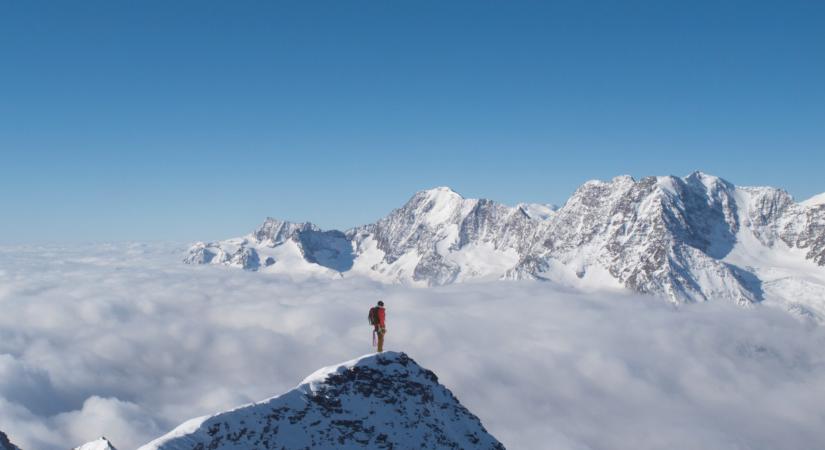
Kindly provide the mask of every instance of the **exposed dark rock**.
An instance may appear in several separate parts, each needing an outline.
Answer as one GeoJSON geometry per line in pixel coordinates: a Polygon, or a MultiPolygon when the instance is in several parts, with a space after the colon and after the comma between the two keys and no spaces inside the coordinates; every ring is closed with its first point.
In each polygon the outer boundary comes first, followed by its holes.
{"type": "Polygon", "coordinates": [[[451,392],[439,383],[434,373],[419,366],[404,353],[388,352],[369,356],[314,374],[295,390],[263,402],[246,406],[210,417],[194,427],[190,425],[180,432],[175,431],[141,448],[147,450],[295,449],[381,448],[392,449],[504,449],[503,445],[487,432],[476,416],[463,407],[451,392]]]}

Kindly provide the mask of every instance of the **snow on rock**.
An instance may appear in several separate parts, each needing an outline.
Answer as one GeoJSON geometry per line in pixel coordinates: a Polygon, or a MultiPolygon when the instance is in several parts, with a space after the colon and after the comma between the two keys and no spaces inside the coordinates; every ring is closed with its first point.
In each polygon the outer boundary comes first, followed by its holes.
{"type": "Polygon", "coordinates": [[[583,185],[558,212],[538,243],[531,251],[522,271],[544,277],[543,269],[553,260],[572,267],[583,277],[591,267],[605,269],[625,286],[639,292],[664,295],[676,301],[706,300],[715,297],[726,297],[739,302],[748,302],[757,300],[748,290],[739,289],[732,269],[716,260],[733,245],[736,222],[730,197],[732,186],[718,179],[696,173],[684,178],[668,177],[650,177],[637,181],[630,177],[618,177],[609,182],[591,182],[583,185]]]}
{"type": "Polygon", "coordinates": [[[404,205],[376,223],[341,232],[336,230],[324,231],[309,223],[291,223],[269,218],[255,231],[247,236],[209,243],[198,242],[191,247],[184,261],[191,264],[216,264],[234,266],[248,270],[291,274],[300,273],[328,276],[346,273],[366,275],[386,282],[425,286],[443,285],[459,281],[500,278],[517,263],[527,246],[525,235],[532,233],[539,220],[531,218],[523,208],[505,206],[489,200],[466,199],[449,188],[441,187],[418,192],[404,205]]]}
{"type": "Polygon", "coordinates": [[[191,246],[184,262],[191,264],[218,264],[232,266],[252,271],[285,272],[307,274],[322,274],[329,275],[349,270],[353,264],[352,246],[347,237],[341,231],[323,231],[310,222],[296,223],[278,220],[270,217],[256,230],[247,236],[209,243],[198,242],[191,246]]]}
{"type": "Polygon", "coordinates": [[[501,261],[511,260],[510,266],[519,259],[512,255],[526,248],[525,237],[533,232],[538,221],[531,219],[523,210],[502,205],[486,199],[465,199],[448,188],[438,188],[416,193],[404,206],[393,211],[386,217],[375,223],[348,231],[357,249],[367,239],[374,241],[377,249],[381,251],[382,258],[371,267],[376,272],[389,275],[390,281],[431,286],[475,279],[500,278],[509,267],[501,268],[501,261]],[[487,262],[479,260],[479,264],[472,268],[462,264],[468,252],[473,252],[472,247],[483,253],[487,262]]]}
{"type": "Polygon", "coordinates": [[[104,437],[101,437],[95,440],[74,448],[73,450],[116,450],[109,440],[104,437]]]}
{"type": "Polygon", "coordinates": [[[214,415],[190,420],[167,434],[143,446],[138,450],[267,449],[415,448],[420,449],[504,449],[503,445],[487,432],[477,417],[467,410],[447,388],[440,384],[434,373],[421,367],[404,353],[388,352],[371,355],[316,371],[294,389],[282,395],[214,415]]]}
{"type": "Polygon", "coordinates": [[[20,450],[18,447],[11,443],[11,442],[8,437],[4,432],[0,431],[0,450],[20,450]]]}
{"type": "MultiPolygon", "coordinates": [[[[185,262],[196,264],[220,264],[267,272],[332,276],[362,275],[390,283],[430,286],[477,280],[502,279],[547,280],[583,289],[626,289],[661,296],[678,303],[721,299],[747,306],[767,299],[799,312],[825,296],[825,226],[825,208],[819,197],[797,204],[784,190],[768,187],[737,187],[722,178],[697,171],[685,177],[663,176],[638,179],[623,175],[608,181],[592,180],[583,184],[561,208],[532,204],[510,207],[487,199],[466,199],[446,186],[418,192],[404,205],[378,221],[343,232],[321,230],[309,223],[291,223],[270,218],[249,236],[210,243],[197,243],[191,248],[185,262]],[[807,293],[801,302],[777,299],[777,289],[767,289],[765,275],[778,284],[802,286],[797,291],[807,293]],[[773,252],[783,257],[748,259],[747,255],[773,252]],[[800,264],[806,267],[803,276],[788,270],[800,264]],[[788,273],[781,282],[768,273],[788,273]]],[[[825,311],[816,306],[813,314],[825,321],[825,311]]]]}
{"type": "Polygon", "coordinates": [[[525,214],[531,218],[544,221],[551,219],[555,212],[559,209],[558,206],[550,204],[530,203],[519,203],[516,207],[521,209],[525,214]]]}

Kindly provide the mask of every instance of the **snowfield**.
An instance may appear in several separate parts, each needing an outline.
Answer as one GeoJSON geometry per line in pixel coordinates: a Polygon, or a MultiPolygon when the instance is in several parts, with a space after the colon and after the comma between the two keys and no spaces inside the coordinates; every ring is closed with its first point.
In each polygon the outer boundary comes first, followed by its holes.
{"type": "MultiPolygon", "coordinates": [[[[192,417],[210,415],[285,393],[315,370],[371,352],[370,331],[365,318],[367,308],[380,298],[388,304],[388,349],[402,351],[433,372],[498,440],[511,449],[813,449],[825,442],[825,326],[757,303],[746,309],[724,301],[679,305],[614,289],[584,291],[551,282],[478,281],[424,289],[388,284],[362,277],[300,279],[276,273],[255,273],[218,265],[181,265],[186,244],[125,244],[0,248],[0,429],[23,450],[53,450],[71,448],[105,435],[120,450],[135,449],[161,436],[192,417]]],[[[781,290],[783,275],[778,273],[764,288],[781,290]]]]}

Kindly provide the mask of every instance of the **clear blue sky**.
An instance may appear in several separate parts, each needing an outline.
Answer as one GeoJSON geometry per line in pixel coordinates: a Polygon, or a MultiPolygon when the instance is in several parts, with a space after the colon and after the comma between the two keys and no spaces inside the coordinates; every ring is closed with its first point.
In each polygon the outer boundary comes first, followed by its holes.
{"type": "Polygon", "coordinates": [[[699,168],[739,184],[765,184],[783,187],[800,199],[825,190],[825,4],[821,1],[420,1],[68,1],[0,0],[0,242],[169,239],[182,241],[230,237],[250,231],[267,215],[314,222],[325,228],[343,228],[376,220],[420,189],[447,184],[468,197],[484,197],[512,204],[520,201],[561,203],[585,180],[620,175],[684,175],[699,168]]]}

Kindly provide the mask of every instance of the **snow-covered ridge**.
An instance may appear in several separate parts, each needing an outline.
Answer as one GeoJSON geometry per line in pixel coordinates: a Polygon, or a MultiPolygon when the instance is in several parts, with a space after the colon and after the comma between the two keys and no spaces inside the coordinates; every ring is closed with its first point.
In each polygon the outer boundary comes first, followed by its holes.
{"type": "Polygon", "coordinates": [[[800,205],[807,207],[817,207],[825,205],[825,192],[813,196],[805,201],[800,202],[800,205]]]}
{"type": "Polygon", "coordinates": [[[562,207],[522,204],[512,207],[484,199],[466,199],[446,186],[418,192],[405,204],[377,222],[344,231],[322,231],[313,224],[285,222],[270,218],[248,236],[211,243],[196,243],[190,250],[185,262],[231,265],[245,269],[299,276],[367,276],[384,282],[431,286],[478,280],[511,279],[547,280],[583,289],[626,289],[662,296],[676,302],[723,299],[746,305],[764,301],[781,303],[795,310],[803,309],[820,318],[825,318],[825,305],[807,301],[812,295],[825,299],[825,210],[816,198],[797,204],[784,190],[768,187],[737,187],[722,178],[696,171],[686,177],[662,176],[639,179],[621,175],[609,181],[592,180],[583,184],[562,207]],[[776,267],[794,268],[789,277],[805,279],[801,290],[785,289],[794,282],[775,280],[776,267]],[[775,258],[748,257],[773,253],[775,258]]]}
{"type": "Polygon", "coordinates": [[[404,353],[387,352],[382,354],[373,354],[316,371],[294,389],[282,395],[217,414],[190,420],[163,436],[143,446],[138,450],[192,450],[208,448],[213,450],[254,448],[270,449],[408,448],[434,449],[451,448],[478,449],[504,449],[503,445],[487,432],[477,417],[464,408],[451,392],[439,383],[435,373],[422,368],[404,353]]]}
{"type": "Polygon", "coordinates": [[[104,437],[101,437],[93,441],[91,441],[73,449],[74,450],[116,450],[115,448],[108,439],[104,437]]]}

